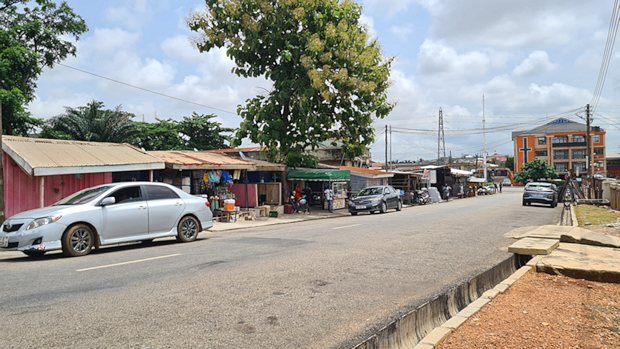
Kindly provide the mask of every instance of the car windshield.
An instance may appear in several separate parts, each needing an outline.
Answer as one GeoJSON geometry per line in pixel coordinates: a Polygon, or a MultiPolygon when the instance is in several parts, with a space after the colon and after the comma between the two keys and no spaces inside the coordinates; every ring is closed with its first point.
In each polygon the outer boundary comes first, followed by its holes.
{"type": "Polygon", "coordinates": [[[379,195],[383,194],[383,188],[381,187],[371,187],[369,188],[365,188],[359,192],[358,196],[362,196],[379,195]]]}
{"type": "Polygon", "coordinates": [[[100,186],[92,188],[88,188],[75,193],[66,198],[62,199],[52,206],[65,205],[80,205],[89,202],[96,197],[102,193],[113,187],[111,186],[100,186]]]}
{"type": "Polygon", "coordinates": [[[538,188],[552,189],[552,185],[547,183],[530,183],[526,185],[525,189],[540,189],[538,188]]]}

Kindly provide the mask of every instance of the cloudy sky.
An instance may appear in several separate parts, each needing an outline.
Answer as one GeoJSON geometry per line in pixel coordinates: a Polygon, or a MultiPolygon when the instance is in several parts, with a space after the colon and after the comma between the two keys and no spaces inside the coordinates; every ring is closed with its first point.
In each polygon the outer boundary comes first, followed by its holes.
{"type": "MultiPolygon", "coordinates": [[[[387,118],[376,122],[377,141],[372,148],[374,159],[383,160],[383,127],[437,130],[438,109],[443,109],[446,150],[456,156],[483,152],[483,137],[480,131],[467,131],[482,128],[482,95],[485,100],[486,125],[492,132],[487,133],[488,151],[512,155],[511,130],[532,128],[560,116],[579,121],[580,109],[591,102],[608,33],[613,1],[551,0],[542,1],[532,0],[364,0],[363,22],[371,34],[379,40],[384,54],[395,58],[391,78],[390,99],[398,105],[387,118]]],[[[44,72],[38,83],[37,98],[29,107],[36,117],[48,118],[62,113],[66,106],[77,107],[94,99],[103,101],[108,107],[121,105],[140,120],[153,121],[157,118],[180,118],[193,112],[216,114],[226,126],[238,126],[240,118],[235,115],[237,105],[270,87],[269,81],[239,78],[230,72],[233,65],[222,49],[200,54],[191,44],[196,35],[187,28],[185,21],[194,10],[204,8],[204,2],[196,0],[126,0],[88,1],[68,0],[69,4],[85,19],[90,29],[78,43],[78,54],[52,69],[44,72]],[[69,68],[70,67],[185,100],[181,101],[147,92],[69,68]]],[[[620,152],[620,56],[614,53],[593,123],[608,130],[607,152],[620,152]]],[[[392,134],[392,158],[401,160],[437,157],[437,132],[397,132],[392,134]]]]}

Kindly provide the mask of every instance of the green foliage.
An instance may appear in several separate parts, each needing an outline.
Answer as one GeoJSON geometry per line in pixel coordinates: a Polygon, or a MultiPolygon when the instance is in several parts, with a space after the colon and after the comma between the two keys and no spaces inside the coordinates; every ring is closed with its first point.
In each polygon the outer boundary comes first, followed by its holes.
{"type": "Polygon", "coordinates": [[[45,138],[57,138],[89,141],[123,143],[133,138],[136,134],[137,130],[131,119],[135,116],[130,113],[122,111],[119,105],[113,110],[104,109],[104,102],[93,101],[84,106],[75,108],[67,107],[65,114],[53,118],[47,121],[43,128],[41,136],[45,138]]]}
{"type": "Polygon", "coordinates": [[[504,165],[504,166],[512,171],[514,171],[514,157],[512,157],[508,156],[506,161],[504,165]]]}
{"type": "Polygon", "coordinates": [[[0,0],[0,101],[2,105],[3,129],[4,134],[26,135],[36,126],[40,125],[43,121],[31,117],[24,107],[28,103],[33,99],[36,86],[36,81],[44,67],[52,67],[56,63],[63,60],[69,55],[75,55],[76,50],[75,43],[87,29],[85,22],[64,2],[58,5],[53,0],[38,0],[34,1],[20,0],[0,0]]]}
{"type": "Polygon", "coordinates": [[[386,100],[391,59],[383,59],[377,41],[369,42],[366,29],[360,25],[361,7],[350,1],[322,0],[280,0],[276,1],[206,0],[207,10],[206,14],[195,14],[189,21],[190,28],[200,33],[202,38],[197,45],[202,52],[217,47],[224,47],[237,66],[232,69],[237,76],[248,77],[263,76],[273,82],[273,90],[248,100],[237,111],[243,118],[232,145],[239,145],[243,137],[271,149],[272,159],[289,161],[308,148],[315,148],[325,140],[337,140],[343,143],[346,156],[350,159],[362,153],[374,140],[372,119],[386,117],[394,106],[386,100]]]}
{"type": "Polygon", "coordinates": [[[136,135],[131,143],[146,150],[180,150],[184,149],[184,145],[179,133],[179,125],[177,121],[169,119],[167,120],[157,119],[157,121],[153,123],[136,122],[135,125],[137,129],[136,135]]]}
{"type": "Polygon", "coordinates": [[[318,158],[314,157],[314,156],[303,153],[295,152],[289,152],[285,160],[285,164],[290,167],[315,168],[317,168],[319,163],[318,158]]]}
{"type": "Polygon", "coordinates": [[[191,116],[184,117],[178,125],[178,129],[184,142],[184,149],[196,149],[200,150],[219,149],[227,147],[226,142],[230,142],[230,137],[222,133],[232,133],[234,129],[222,127],[221,123],[211,120],[217,117],[213,114],[205,115],[201,115],[194,112],[191,116]]]}
{"type": "Polygon", "coordinates": [[[557,173],[553,167],[549,165],[544,161],[539,159],[534,160],[534,161],[524,164],[521,172],[518,172],[515,176],[515,180],[522,183],[525,183],[530,180],[533,181],[538,181],[542,179],[554,179],[558,177],[557,173]]]}

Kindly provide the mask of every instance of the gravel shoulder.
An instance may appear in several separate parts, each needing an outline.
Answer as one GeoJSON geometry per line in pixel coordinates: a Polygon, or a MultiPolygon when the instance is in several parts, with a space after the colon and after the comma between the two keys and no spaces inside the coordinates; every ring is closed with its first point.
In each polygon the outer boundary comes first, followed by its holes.
{"type": "Polygon", "coordinates": [[[554,276],[531,271],[520,279],[509,289],[495,298],[436,347],[441,349],[458,348],[620,348],[620,284],[600,283],[573,279],[562,276],[554,276]]]}

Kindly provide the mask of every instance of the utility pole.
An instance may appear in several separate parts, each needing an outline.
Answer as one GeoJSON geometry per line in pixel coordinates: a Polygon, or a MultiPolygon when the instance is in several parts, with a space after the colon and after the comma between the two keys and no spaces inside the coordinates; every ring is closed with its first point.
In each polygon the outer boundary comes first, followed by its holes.
{"type": "Polygon", "coordinates": [[[0,222],[3,222],[5,219],[5,212],[4,189],[4,183],[3,162],[4,156],[2,146],[2,136],[3,132],[2,121],[3,114],[2,113],[2,103],[0,100],[0,222]]]}
{"type": "MultiPolygon", "coordinates": [[[[392,146],[393,142],[392,135],[392,128],[390,124],[389,129],[389,154],[390,164],[391,164],[393,160],[392,155],[392,146]]],[[[391,169],[391,166],[390,167],[391,169]]]]}
{"type": "Polygon", "coordinates": [[[482,96],[482,114],[483,118],[482,122],[483,126],[483,170],[484,180],[486,183],[487,177],[487,148],[486,150],[487,145],[486,141],[485,112],[485,106],[484,93],[482,96]]]}
{"type": "Polygon", "coordinates": [[[588,193],[587,191],[588,198],[593,199],[593,194],[594,179],[593,175],[594,173],[593,164],[594,166],[593,159],[592,149],[591,128],[591,123],[590,106],[588,103],[586,106],[586,138],[587,154],[586,163],[587,169],[588,189],[588,193]]]}
{"type": "Polygon", "coordinates": [[[445,147],[445,138],[443,120],[442,108],[440,106],[439,111],[438,129],[437,160],[437,165],[438,165],[444,161],[445,161],[446,156],[445,147]],[[442,159],[441,161],[439,160],[442,159]]]}
{"type": "Polygon", "coordinates": [[[384,166],[386,171],[388,170],[388,125],[385,125],[385,162],[384,166]]]}

